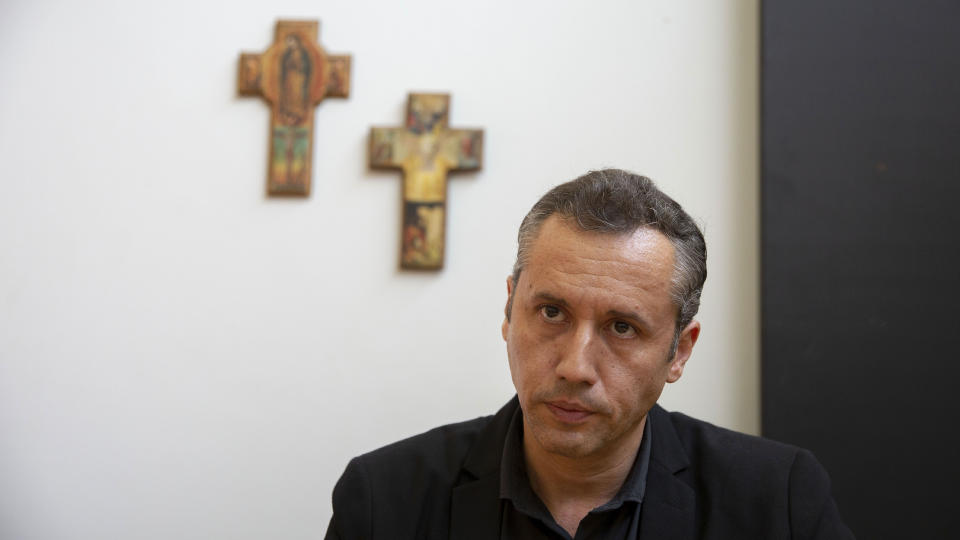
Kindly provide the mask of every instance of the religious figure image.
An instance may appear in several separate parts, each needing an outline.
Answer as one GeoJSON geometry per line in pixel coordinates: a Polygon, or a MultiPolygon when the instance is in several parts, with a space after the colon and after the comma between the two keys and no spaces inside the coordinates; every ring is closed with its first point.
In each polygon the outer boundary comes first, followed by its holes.
{"type": "Polygon", "coordinates": [[[309,159],[312,116],[312,103],[311,86],[315,83],[314,79],[322,74],[322,65],[317,65],[305,46],[303,38],[295,33],[289,33],[284,40],[284,49],[280,52],[277,64],[279,83],[277,87],[278,97],[276,105],[270,177],[272,185],[277,189],[299,189],[306,184],[307,163],[309,159]]]}
{"type": "Polygon", "coordinates": [[[261,61],[259,55],[247,54],[242,54],[241,59],[238,80],[239,91],[241,95],[248,95],[255,92],[260,88],[261,80],[261,61]]]}
{"type": "Polygon", "coordinates": [[[406,202],[404,210],[403,228],[404,232],[401,258],[404,264],[411,267],[427,267],[440,265],[443,245],[443,236],[444,209],[442,203],[428,203],[406,202]]]}
{"type": "Polygon", "coordinates": [[[455,136],[447,138],[444,142],[455,147],[444,151],[445,155],[457,157],[458,161],[449,167],[456,168],[469,169],[479,167],[480,163],[482,146],[482,132],[478,132],[473,130],[468,130],[462,133],[456,133],[457,130],[451,130],[455,136]]]}
{"type": "Polygon", "coordinates": [[[306,167],[309,156],[310,132],[308,127],[277,124],[274,128],[274,133],[271,165],[271,180],[275,186],[289,186],[293,187],[302,186],[305,182],[306,167]]]}
{"type": "Polygon", "coordinates": [[[389,167],[395,160],[395,153],[400,150],[395,141],[398,135],[396,131],[385,129],[374,129],[371,133],[371,140],[370,161],[372,167],[389,167]]]}
{"type": "Polygon", "coordinates": [[[291,34],[286,37],[286,48],[283,52],[280,64],[280,93],[278,105],[279,118],[280,122],[286,125],[294,125],[304,121],[310,106],[310,89],[311,75],[314,68],[311,64],[310,56],[302,45],[300,37],[295,34],[291,34]]]}
{"type": "Polygon", "coordinates": [[[329,55],[327,57],[329,69],[329,77],[326,89],[326,96],[331,97],[346,97],[349,93],[349,88],[350,56],[337,56],[329,55]]]}
{"type": "Polygon", "coordinates": [[[370,136],[370,167],[403,170],[403,224],[401,236],[401,267],[413,269],[438,269],[442,267],[444,254],[446,185],[448,172],[480,169],[482,161],[483,130],[450,129],[448,125],[450,96],[445,94],[409,94],[405,126],[400,128],[372,128],[370,136]]]}
{"type": "Polygon", "coordinates": [[[238,77],[238,90],[241,95],[261,95],[271,104],[270,137],[268,172],[268,194],[308,195],[310,187],[312,140],[314,121],[314,107],[325,97],[348,97],[350,56],[330,56],[316,43],[319,24],[315,21],[277,21],[274,44],[262,54],[247,53],[241,54],[240,73],[238,77]]]}
{"type": "Polygon", "coordinates": [[[448,122],[449,96],[441,94],[417,94],[417,99],[411,101],[408,110],[407,126],[410,131],[417,134],[422,134],[433,130],[438,127],[446,127],[448,122]]]}

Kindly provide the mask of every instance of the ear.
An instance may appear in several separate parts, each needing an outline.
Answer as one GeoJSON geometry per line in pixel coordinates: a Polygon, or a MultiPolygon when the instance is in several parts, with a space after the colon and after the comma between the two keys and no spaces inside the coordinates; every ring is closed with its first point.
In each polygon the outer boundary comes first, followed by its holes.
{"type": "Polygon", "coordinates": [[[505,317],[501,327],[503,339],[506,340],[510,321],[512,304],[513,284],[512,276],[507,276],[506,280],[507,290],[507,298],[504,310],[505,317]]]}
{"type": "Polygon", "coordinates": [[[699,336],[701,328],[699,321],[693,320],[681,331],[674,357],[670,363],[667,379],[667,382],[672,383],[680,379],[682,375],[685,364],[692,353],[693,348],[699,336]]]}

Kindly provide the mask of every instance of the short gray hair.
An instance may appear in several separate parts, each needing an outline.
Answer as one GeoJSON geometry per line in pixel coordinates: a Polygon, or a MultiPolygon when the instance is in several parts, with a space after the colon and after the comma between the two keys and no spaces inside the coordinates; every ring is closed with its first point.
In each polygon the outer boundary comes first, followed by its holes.
{"type": "MultiPolygon", "coordinates": [[[[604,169],[590,172],[574,180],[554,187],[535,204],[522,221],[518,235],[518,251],[512,279],[515,288],[536,238],[544,222],[554,214],[576,223],[581,230],[615,234],[629,234],[641,229],[655,230],[666,236],[674,246],[675,258],[671,295],[677,309],[675,347],[680,331],[691,321],[698,311],[702,289],[706,278],[706,245],[699,227],[678,203],[658,189],[650,178],[618,169],[604,169]]],[[[506,313],[509,320],[513,299],[511,294],[506,313]]]]}

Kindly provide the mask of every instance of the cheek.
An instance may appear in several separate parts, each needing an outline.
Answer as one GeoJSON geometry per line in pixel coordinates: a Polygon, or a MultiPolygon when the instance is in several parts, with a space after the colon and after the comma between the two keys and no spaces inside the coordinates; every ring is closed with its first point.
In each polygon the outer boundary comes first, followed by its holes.
{"type": "Polygon", "coordinates": [[[527,366],[527,361],[524,352],[524,348],[518,341],[515,335],[507,339],[507,350],[509,367],[512,381],[518,393],[521,395],[526,378],[524,370],[527,366]]]}
{"type": "Polygon", "coordinates": [[[660,382],[660,376],[666,373],[666,365],[662,366],[651,365],[647,362],[632,363],[616,361],[604,364],[601,378],[609,394],[617,401],[631,406],[649,400],[651,392],[664,383],[660,382]]]}
{"type": "Polygon", "coordinates": [[[533,340],[523,339],[513,334],[507,344],[509,362],[512,379],[518,392],[522,390],[531,391],[538,383],[549,381],[549,348],[537,343],[533,340]]]}

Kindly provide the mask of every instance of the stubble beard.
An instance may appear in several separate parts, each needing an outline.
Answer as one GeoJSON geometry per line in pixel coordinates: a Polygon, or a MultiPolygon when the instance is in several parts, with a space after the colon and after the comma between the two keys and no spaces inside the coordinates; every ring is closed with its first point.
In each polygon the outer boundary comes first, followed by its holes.
{"type": "Polygon", "coordinates": [[[532,399],[531,412],[523,411],[524,429],[528,430],[540,448],[546,452],[568,458],[585,458],[611,449],[621,441],[625,441],[643,421],[649,412],[642,404],[637,404],[637,410],[643,410],[634,417],[624,422],[618,431],[613,418],[613,411],[607,406],[590,399],[584,399],[575,392],[564,392],[562,388],[555,388],[548,391],[534,393],[532,399]],[[545,402],[562,397],[577,399],[595,413],[582,425],[564,426],[554,419],[545,402]]]}
{"type": "Polygon", "coordinates": [[[565,388],[561,385],[546,391],[538,391],[532,396],[531,411],[524,413],[524,424],[540,447],[546,452],[569,458],[580,458],[588,456],[604,448],[613,438],[607,423],[611,412],[606,405],[587,398],[573,389],[565,388]],[[592,415],[583,424],[565,426],[553,417],[546,403],[558,399],[577,400],[592,411],[592,415]]]}
{"type": "Polygon", "coordinates": [[[582,458],[590,455],[604,445],[598,443],[593,435],[585,430],[579,431],[572,429],[567,430],[549,425],[535,415],[524,415],[525,421],[525,429],[528,429],[533,438],[544,452],[570,458],[582,458]]]}

